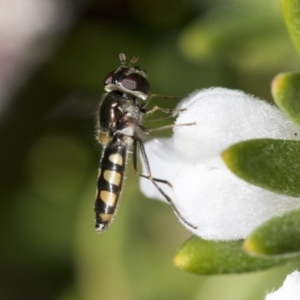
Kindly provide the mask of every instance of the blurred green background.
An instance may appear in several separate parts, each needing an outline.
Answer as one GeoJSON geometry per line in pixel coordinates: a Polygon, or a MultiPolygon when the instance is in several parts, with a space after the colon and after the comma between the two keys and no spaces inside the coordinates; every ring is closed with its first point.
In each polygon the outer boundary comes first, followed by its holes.
{"type": "MultiPolygon", "coordinates": [[[[96,142],[94,136],[95,115],[93,111],[103,92],[103,78],[119,65],[117,54],[124,52],[129,59],[134,55],[140,55],[139,65],[148,70],[152,92],[183,97],[197,89],[218,86],[238,89],[271,101],[270,81],[278,72],[299,69],[299,62],[282,20],[279,1],[243,0],[158,0],[151,1],[129,0],[86,1],[77,16],[77,20],[65,35],[60,38],[53,53],[15,94],[1,118],[0,139],[1,143],[0,152],[1,181],[0,198],[1,245],[0,252],[0,299],[110,300],[117,299],[149,300],[160,299],[210,299],[214,300],[263,299],[266,291],[278,287],[286,276],[296,266],[292,265],[253,274],[203,277],[190,274],[175,268],[172,263],[173,256],[182,244],[191,234],[180,225],[169,206],[145,199],[138,188],[138,180],[129,164],[126,182],[117,216],[109,231],[100,235],[95,234],[93,209],[97,172],[101,148],[96,142]]],[[[163,107],[173,107],[175,103],[161,103],[163,107]]]]}

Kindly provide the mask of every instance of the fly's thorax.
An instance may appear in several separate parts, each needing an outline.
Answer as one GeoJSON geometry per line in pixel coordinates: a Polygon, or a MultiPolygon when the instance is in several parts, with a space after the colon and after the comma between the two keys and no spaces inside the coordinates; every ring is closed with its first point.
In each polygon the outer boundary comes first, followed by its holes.
{"type": "Polygon", "coordinates": [[[122,94],[118,92],[114,91],[111,92],[107,94],[106,94],[103,100],[100,105],[99,109],[98,118],[98,122],[99,130],[102,132],[112,132],[116,130],[117,123],[119,119],[123,116],[122,103],[122,94]]]}
{"type": "Polygon", "coordinates": [[[125,115],[130,118],[135,120],[136,122],[140,122],[142,117],[142,113],[137,98],[132,98],[125,101],[123,102],[122,109],[125,115]]]}
{"type": "Polygon", "coordinates": [[[100,143],[104,145],[108,143],[115,132],[126,127],[127,119],[133,120],[133,123],[140,123],[141,121],[142,114],[139,103],[137,98],[130,96],[132,95],[121,94],[118,92],[114,91],[107,94],[104,98],[100,105],[99,109],[98,120],[98,139],[100,143]]]}

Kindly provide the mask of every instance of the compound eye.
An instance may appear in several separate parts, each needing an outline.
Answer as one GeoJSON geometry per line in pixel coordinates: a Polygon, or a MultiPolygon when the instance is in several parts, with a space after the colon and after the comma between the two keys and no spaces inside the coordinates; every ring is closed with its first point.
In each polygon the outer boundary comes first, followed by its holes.
{"type": "Polygon", "coordinates": [[[112,78],[115,72],[116,71],[112,71],[105,77],[104,82],[104,86],[105,86],[112,83],[112,78]]]}
{"type": "Polygon", "coordinates": [[[122,86],[127,89],[141,92],[147,95],[150,93],[150,87],[148,82],[147,79],[140,75],[135,73],[131,74],[130,74],[123,79],[122,82],[122,86]]]}

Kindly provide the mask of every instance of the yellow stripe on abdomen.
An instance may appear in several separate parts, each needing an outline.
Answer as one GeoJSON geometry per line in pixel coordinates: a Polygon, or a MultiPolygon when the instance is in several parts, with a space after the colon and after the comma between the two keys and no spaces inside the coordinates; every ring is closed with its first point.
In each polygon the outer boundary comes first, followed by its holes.
{"type": "Polygon", "coordinates": [[[117,153],[109,155],[108,160],[114,164],[116,164],[122,166],[123,166],[123,162],[124,163],[122,155],[121,155],[117,153]]]}
{"type": "Polygon", "coordinates": [[[112,219],[113,215],[114,214],[103,213],[99,213],[99,217],[103,220],[101,221],[108,222],[112,219]]]}
{"type": "Polygon", "coordinates": [[[99,196],[100,198],[106,205],[113,206],[115,205],[118,198],[116,194],[115,193],[103,190],[101,192],[100,190],[99,196]]]}
{"type": "Polygon", "coordinates": [[[105,170],[103,174],[104,179],[108,182],[117,186],[120,186],[121,181],[122,177],[122,175],[118,172],[109,170],[105,170]]]}

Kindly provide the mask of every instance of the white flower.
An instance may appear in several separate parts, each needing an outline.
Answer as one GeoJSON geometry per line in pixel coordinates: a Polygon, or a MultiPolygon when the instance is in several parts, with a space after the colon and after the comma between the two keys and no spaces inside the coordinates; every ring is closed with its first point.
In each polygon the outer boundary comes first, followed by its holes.
{"type": "MultiPolygon", "coordinates": [[[[262,100],[255,98],[240,91],[230,90],[222,88],[214,88],[195,92],[180,103],[179,107],[185,107],[186,111],[180,112],[175,124],[182,124],[196,122],[195,126],[180,126],[174,127],[174,136],[168,140],[158,139],[147,142],[145,145],[150,164],[153,177],[168,180],[173,184],[173,190],[166,185],[159,184],[172,199],[183,218],[198,229],[193,229],[181,220],[184,225],[195,234],[205,239],[222,240],[231,240],[244,238],[257,226],[271,217],[283,213],[300,205],[300,199],[280,195],[249,184],[238,178],[228,170],[221,158],[221,153],[232,144],[245,140],[256,138],[299,139],[299,128],[286,118],[284,114],[274,106],[262,100]]],[[[148,197],[165,200],[149,180],[141,178],[141,191],[148,197]]]]}
{"type": "Polygon", "coordinates": [[[269,294],[265,297],[265,300],[299,300],[300,298],[300,272],[296,271],[294,271],[294,272],[288,275],[285,280],[283,284],[278,290],[273,292],[269,294]]]}

